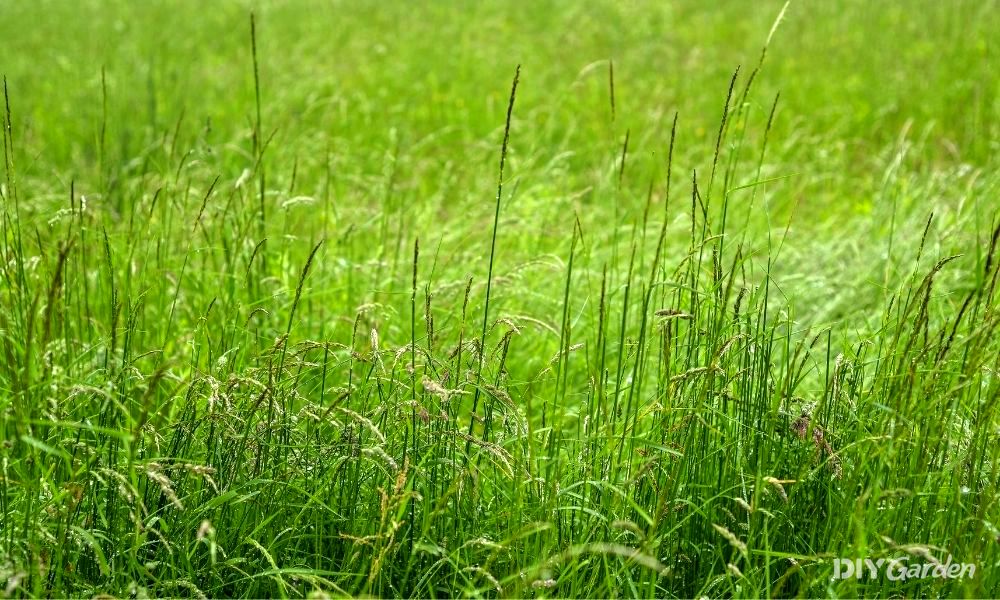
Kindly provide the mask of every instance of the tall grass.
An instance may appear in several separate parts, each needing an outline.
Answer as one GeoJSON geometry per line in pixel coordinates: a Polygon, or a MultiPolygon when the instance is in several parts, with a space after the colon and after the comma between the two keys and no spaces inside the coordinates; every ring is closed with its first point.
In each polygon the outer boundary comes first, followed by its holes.
{"type": "MultiPolygon", "coordinates": [[[[253,113],[247,133],[214,149],[209,125],[192,137],[177,118],[132,160],[114,136],[131,123],[99,125],[100,160],[84,186],[58,172],[44,178],[29,150],[28,108],[5,83],[3,216],[0,234],[0,578],[10,596],[377,596],[600,597],[997,595],[998,460],[1000,216],[989,202],[998,180],[987,170],[940,168],[927,177],[906,162],[906,152],[931,152],[903,135],[887,154],[872,232],[892,221],[884,255],[863,243],[870,272],[837,271],[844,256],[795,253],[797,215],[768,159],[779,138],[777,100],[756,101],[765,63],[719,76],[711,92],[714,136],[694,136],[678,110],[653,160],[638,153],[650,140],[626,126],[628,73],[608,62],[607,94],[595,176],[573,202],[544,205],[566,174],[559,158],[524,151],[548,131],[519,126],[522,94],[548,94],[517,68],[505,107],[496,103],[489,152],[500,161],[494,202],[451,203],[463,183],[444,170],[427,174],[412,163],[437,142],[391,133],[370,174],[339,173],[329,157],[352,150],[327,144],[323,163],[262,128],[266,21],[251,16],[248,56],[234,56],[252,76],[253,102],[213,120],[253,113]],[[945,561],[948,556],[979,565],[973,579],[831,579],[835,556],[945,561]],[[934,205],[932,195],[960,188],[960,206],[934,205]],[[444,198],[429,215],[421,197],[440,188],[444,198]],[[873,273],[882,279],[876,292],[851,287],[873,273]],[[378,212],[348,204],[367,197],[367,191],[378,212]],[[412,264],[398,255],[413,240],[412,264]]],[[[101,69],[102,116],[116,99],[101,69]]],[[[818,161],[797,177],[832,177],[818,161]]],[[[465,160],[459,145],[446,146],[454,161],[465,160]]]]}

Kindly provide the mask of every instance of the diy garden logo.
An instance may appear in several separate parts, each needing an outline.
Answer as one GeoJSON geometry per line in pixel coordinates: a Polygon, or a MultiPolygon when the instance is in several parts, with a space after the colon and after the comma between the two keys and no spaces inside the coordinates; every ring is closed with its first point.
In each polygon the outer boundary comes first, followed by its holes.
{"type": "Polygon", "coordinates": [[[949,555],[944,563],[927,556],[927,562],[909,562],[911,557],[868,559],[835,558],[833,562],[834,568],[833,579],[863,578],[876,579],[885,577],[891,581],[905,581],[911,579],[953,579],[974,578],[977,566],[972,563],[960,563],[953,561],[953,556],[949,555]]]}

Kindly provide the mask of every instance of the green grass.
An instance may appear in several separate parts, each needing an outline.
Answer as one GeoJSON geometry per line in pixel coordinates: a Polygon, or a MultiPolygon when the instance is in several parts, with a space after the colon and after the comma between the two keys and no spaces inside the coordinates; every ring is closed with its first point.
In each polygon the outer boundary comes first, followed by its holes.
{"type": "Polygon", "coordinates": [[[700,3],[476,3],[272,2],[4,3],[0,20],[0,73],[5,74],[4,173],[0,187],[0,592],[12,596],[394,597],[997,596],[1000,358],[998,161],[1000,146],[1000,8],[995,1],[827,2],[700,3]],[[834,557],[947,559],[978,564],[974,579],[832,580],[834,557]]]}

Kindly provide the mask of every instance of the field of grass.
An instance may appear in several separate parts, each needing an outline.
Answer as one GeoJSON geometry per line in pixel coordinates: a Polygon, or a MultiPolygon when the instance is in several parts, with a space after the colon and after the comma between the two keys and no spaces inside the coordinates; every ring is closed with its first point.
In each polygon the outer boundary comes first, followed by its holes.
{"type": "Polygon", "coordinates": [[[995,596],[1000,594],[1000,59],[1000,4],[994,0],[564,2],[297,2],[0,2],[4,171],[0,183],[0,592],[9,597],[117,596],[252,597],[710,597],[995,596]],[[976,564],[973,578],[833,578],[835,558],[897,559],[908,564],[948,562],[976,564]]]}

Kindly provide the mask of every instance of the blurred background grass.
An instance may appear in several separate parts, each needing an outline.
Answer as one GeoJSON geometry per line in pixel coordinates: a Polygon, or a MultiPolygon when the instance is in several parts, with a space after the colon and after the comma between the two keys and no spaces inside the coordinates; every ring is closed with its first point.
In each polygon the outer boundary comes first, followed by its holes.
{"type": "MultiPolygon", "coordinates": [[[[665,155],[672,115],[680,114],[674,180],[689,181],[692,169],[708,170],[728,79],[739,65],[744,79],[753,67],[783,2],[351,2],[120,2],[4,3],[0,29],[4,51],[0,63],[11,93],[21,176],[34,197],[27,209],[50,215],[62,202],[72,178],[94,207],[119,220],[172,178],[187,181],[190,213],[215,175],[232,184],[249,165],[254,99],[248,13],[257,11],[264,131],[274,135],[267,151],[269,191],[282,240],[297,262],[320,235],[337,239],[344,268],[326,286],[332,290],[353,270],[366,279],[374,255],[391,266],[370,279],[368,291],[394,293],[407,287],[400,231],[436,247],[438,283],[460,285],[469,272],[483,272],[496,158],[510,77],[516,64],[524,65],[510,150],[510,174],[520,184],[504,211],[499,243],[501,269],[564,253],[574,211],[596,246],[613,237],[626,239],[641,220],[648,199],[662,207],[665,155]],[[622,193],[613,192],[625,133],[630,137],[622,193]],[[159,151],[168,146],[189,152],[178,172],[159,151]],[[304,210],[286,200],[300,196],[322,200],[321,210],[304,210]],[[616,111],[611,119],[608,61],[614,61],[616,111]],[[101,197],[106,182],[133,185],[101,197]],[[130,177],[145,169],[142,186],[130,177]]],[[[811,323],[842,322],[880,304],[898,273],[892,258],[912,249],[930,212],[954,248],[969,244],[997,188],[999,11],[997,1],[843,2],[793,1],[777,31],[752,96],[745,151],[757,153],[772,100],[782,92],[762,177],[781,179],[766,186],[766,202],[740,214],[751,189],[734,194],[734,220],[761,253],[768,233],[788,238],[773,274],[811,323]]],[[[677,253],[684,249],[685,190],[667,214],[676,221],[677,253]]],[[[538,312],[555,314],[559,297],[539,278],[537,300],[549,298],[538,312]]],[[[520,289],[511,288],[506,300],[514,310],[525,306],[520,289]]],[[[603,255],[589,265],[599,272],[603,255]]]]}

